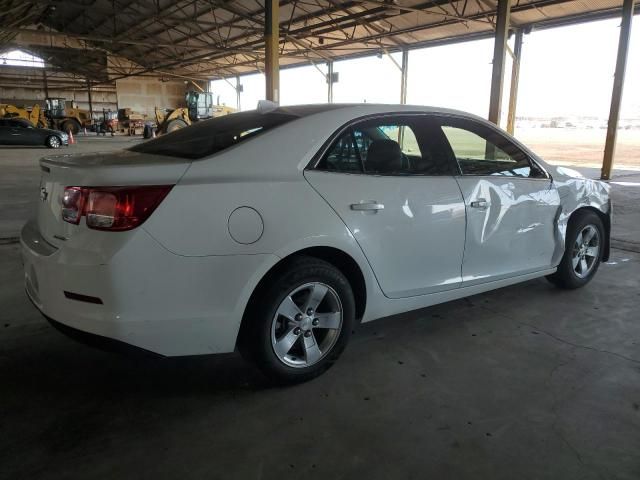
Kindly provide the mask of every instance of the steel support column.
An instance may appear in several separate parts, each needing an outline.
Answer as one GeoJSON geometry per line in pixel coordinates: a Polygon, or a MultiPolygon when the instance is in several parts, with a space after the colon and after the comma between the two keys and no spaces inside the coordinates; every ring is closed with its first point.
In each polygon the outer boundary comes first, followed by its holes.
{"type": "Polygon", "coordinates": [[[88,78],[86,81],[87,83],[87,87],[88,99],[90,118],[92,124],[93,122],[93,107],[91,89],[91,82],[88,78]]]}
{"type": "Polygon", "coordinates": [[[333,79],[334,75],[333,68],[333,61],[329,61],[328,63],[327,61],[327,71],[328,69],[327,78],[327,90],[328,100],[327,98],[328,103],[333,103],[333,79]]]}
{"type": "Polygon", "coordinates": [[[408,67],[408,49],[402,49],[401,72],[400,100],[400,104],[407,104],[407,89],[408,67]]]}
{"type": "Polygon", "coordinates": [[[43,83],[45,95],[45,98],[49,98],[48,80],[47,77],[46,70],[47,69],[43,68],[43,83]]]}
{"type": "Polygon", "coordinates": [[[236,93],[236,107],[237,111],[240,111],[241,107],[241,89],[240,76],[236,76],[236,89],[235,87],[236,93]]]}
{"type": "Polygon", "coordinates": [[[490,102],[488,120],[499,126],[500,119],[504,74],[504,67],[507,49],[507,43],[510,18],[511,0],[498,0],[494,49],[490,95],[490,102]]]}
{"type": "Polygon", "coordinates": [[[518,88],[519,84],[519,75],[522,51],[523,35],[524,33],[522,29],[517,29],[515,35],[515,42],[514,47],[512,67],[510,88],[509,97],[509,106],[507,122],[507,132],[514,135],[516,114],[518,88]]]}
{"type": "Polygon", "coordinates": [[[266,87],[266,99],[274,102],[279,103],[279,0],[265,0],[265,27],[264,31],[265,47],[265,65],[266,87]]]}
{"type": "Polygon", "coordinates": [[[634,0],[624,0],[622,8],[622,20],[620,28],[620,32],[617,57],[608,124],[601,175],[601,179],[606,180],[610,179],[613,166],[621,101],[623,92],[624,81],[633,14],[634,10],[634,0]]]}

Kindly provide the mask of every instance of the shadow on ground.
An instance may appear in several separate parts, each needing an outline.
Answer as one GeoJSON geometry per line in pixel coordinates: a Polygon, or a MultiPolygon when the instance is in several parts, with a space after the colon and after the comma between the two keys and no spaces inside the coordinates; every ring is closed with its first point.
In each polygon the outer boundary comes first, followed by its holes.
{"type": "Polygon", "coordinates": [[[20,270],[17,245],[0,247],[0,261],[9,267],[1,273],[3,310],[0,327],[0,428],[0,478],[243,478],[485,478],[489,479],[540,478],[558,479],[637,478],[640,467],[640,326],[636,320],[640,281],[640,255],[617,251],[588,288],[570,292],[556,290],[543,279],[364,325],[356,332],[347,351],[333,369],[311,383],[288,388],[272,388],[258,372],[236,355],[173,359],[123,356],[94,350],[67,339],[51,328],[26,300],[20,286],[20,270]]]}

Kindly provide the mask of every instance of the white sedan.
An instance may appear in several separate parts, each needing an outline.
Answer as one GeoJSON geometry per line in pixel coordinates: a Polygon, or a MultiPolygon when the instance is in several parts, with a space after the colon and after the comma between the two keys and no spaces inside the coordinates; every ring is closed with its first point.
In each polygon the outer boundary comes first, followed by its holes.
{"type": "Polygon", "coordinates": [[[113,345],[127,344],[168,357],[240,351],[249,353],[261,369],[279,382],[304,381],[325,371],[341,354],[356,323],[421,308],[544,276],[562,288],[577,288],[589,282],[608,255],[611,214],[609,186],[566,169],[550,167],[515,139],[484,120],[458,111],[414,106],[366,105],[328,105],[281,107],[264,104],[257,110],[212,119],[117,153],[53,156],[42,159],[38,217],[25,225],[22,234],[26,290],[33,303],[56,326],[67,333],[113,345]]]}

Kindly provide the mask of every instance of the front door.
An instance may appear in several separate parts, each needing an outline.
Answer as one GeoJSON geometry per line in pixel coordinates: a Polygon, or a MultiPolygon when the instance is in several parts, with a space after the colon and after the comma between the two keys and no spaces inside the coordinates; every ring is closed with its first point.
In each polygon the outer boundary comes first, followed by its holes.
{"type": "Polygon", "coordinates": [[[354,236],[372,267],[383,293],[389,298],[400,298],[447,290],[460,286],[465,231],[465,210],[462,196],[448,164],[432,152],[429,146],[428,128],[423,116],[386,116],[357,123],[344,130],[326,152],[316,168],[305,172],[305,176],[310,183],[338,214],[354,236]]]}
{"type": "Polygon", "coordinates": [[[448,140],[451,155],[455,157],[461,173],[456,178],[463,195],[467,212],[466,242],[462,269],[463,285],[470,285],[551,268],[556,241],[556,231],[557,217],[560,211],[560,199],[549,175],[525,152],[500,131],[482,123],[471,120],[453,117],[440,118],[441,129],[448,140]]]}

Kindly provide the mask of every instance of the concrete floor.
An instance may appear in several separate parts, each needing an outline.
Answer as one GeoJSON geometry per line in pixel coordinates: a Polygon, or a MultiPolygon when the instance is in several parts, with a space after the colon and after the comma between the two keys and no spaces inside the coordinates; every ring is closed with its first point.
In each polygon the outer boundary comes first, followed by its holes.
{"type": "MultiPolygon", "coordinates": [[[[471,479],[640,479],[640,253],[638,230],[640,177],[616,177],[614,185],[617,247],[589,287],[574,292],[559,291],[542,279],[361,326],[340,361],[323,376],[310,383],[285,389],[269,387],[257,372],[235,355],[182,359],[140,359],[96,351],[65,338],[48,326],[24,296],[18,246],[6,239],[0,252],[0,479],[36,478],[65,479],[163,478],[252,479],[270,478],[471,479]]],[[[23,221],[16,212],[30,208],[29,198],[37,188],[36,158],[43,153],[0,149],[1,224],[8,239],[18,232],[12,226],[23,221]],[[32,191],[27,195],[8,198],[12,182],[32,191]]],[[[127,140],[93,139],[91,144],[110,147],[127,140]]]]}

